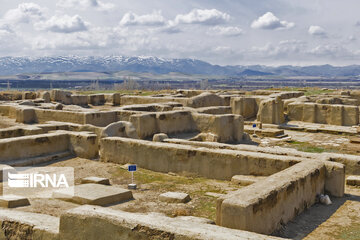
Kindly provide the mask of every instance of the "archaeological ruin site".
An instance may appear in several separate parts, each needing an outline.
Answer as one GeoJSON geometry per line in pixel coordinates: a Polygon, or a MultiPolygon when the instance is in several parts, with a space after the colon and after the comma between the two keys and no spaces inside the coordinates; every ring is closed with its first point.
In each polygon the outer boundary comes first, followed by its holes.
{"type": "Polygon", "coordinates": [[[23,196],[0,196],[0,239],[74,240],[123,239],[300,239],[329,239],[330,235],[337,239],[346,239],[348,232],[360,230],[360,90],[301,89],[296,91],[279,89],[246,91],[218,90],[209,91],[185,90],[161,91],[149,94],[137,91],[130,94],[116,93],[92,93],[58,90],[31,92],[0,92],[0,152],[1,176],[16,167],[73,167],[75,174],[75,195],[70,197],[60,192],[53,194],[51,198],[27,198],[23,196]],[[133,173],[136,189],[128,189],[132,180],[128,165],[137,165],[137,171],[133,173]]]}

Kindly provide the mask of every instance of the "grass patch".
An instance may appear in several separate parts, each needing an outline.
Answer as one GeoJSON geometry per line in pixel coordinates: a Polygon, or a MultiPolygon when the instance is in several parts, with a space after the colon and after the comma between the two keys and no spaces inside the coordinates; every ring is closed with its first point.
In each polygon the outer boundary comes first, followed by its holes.
{"type": "Polygon", "coordinates": [[[326,151],[326,149],[319,147],[317,147],[309,143],[296,141],[290,141],[289,143],[291,147],[292,147],[298,150],[299,151],[314,153],[322,153],[326,151]]]}
{"type": "Polygon", "coordinates": [[[339,232],[335,235],[336,240],[337,239],[350,240],[359,240],[360,238],[360,223],[356,223],[354,224],[353,224],[344,228],[339,232]]]}
{"type": "MultiPolygon", "coordinates": [[[[176,216],[186,216],[188,215],[207,218],[215,221],[216,217],[216,198],[211,196],[206,196],[205,192],[211,192],[223,194],[227,193],[222,187],[224,183],[234,190],[239,189],[239,186],[228,181],[214,180],[208,179],[187,174],[181,175],[171,175],[152,171],[140,168],[138,170],[134,175],[135,181],[138,185],[144,184],[148,185],[149,190],[154,191],[159,193],[171,191],[185,192],[189,194],[192,199],[191,204],[192,208],[190,210],[188,204],[187,206],[174,208],[171,212],[165,213],[169,216],[175,217],[176,216]]],[[[131,178],[131,174],[125,169],[117,167],[112,174],[115,178],[127,179],[128,182],[131,178]]]]}

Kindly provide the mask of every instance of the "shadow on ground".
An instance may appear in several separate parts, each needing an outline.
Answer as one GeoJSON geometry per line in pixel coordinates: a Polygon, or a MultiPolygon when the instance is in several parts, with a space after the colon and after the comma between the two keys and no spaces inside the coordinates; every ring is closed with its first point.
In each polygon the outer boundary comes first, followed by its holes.
{"type": "Polygon", "coordinates": [[[292,239],[299,240],[304,238],[332,216],[346,201],[356,201],[360,202],[360,196],[348,194],[344,194],[346,195],[342,198],[337,198],[331,197],[332,205],[328,205],[328,206],[318,203],[314,205],[310,208],[304,211],[304,212],[288,223],[279,231],[273,234],[274,235],[280,237],[292,239]]]}

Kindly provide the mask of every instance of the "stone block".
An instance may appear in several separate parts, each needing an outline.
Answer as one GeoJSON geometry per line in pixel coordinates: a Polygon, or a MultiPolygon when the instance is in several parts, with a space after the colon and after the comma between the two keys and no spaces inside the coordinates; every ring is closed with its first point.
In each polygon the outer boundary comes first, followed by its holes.
{"type": "Polygon", "coordinates": [[[82,184],[92,183],[95,184],[110,185],[110,180],[108,178],[92,177],[85,177],[87,178],[82,178],[81,181],[82,184]]]}
{"type": "Polygon", "coordinates": [[[37,122],[35,110],[32,108],[19,107],[17,108],[16,109],[16,121],[22,123],[30,124],[31,123],[37,122]]]}
{"type": "Polygon", "coordinates": [[[190,201],[191,199],[189,195],[185,193],[177,192],[168,192],[164,193],[159,196],[159,200],[164,202],[173,203],[186,203],[190,201]]]}
{"type": "Polygon", "coordinates": [[[81,106],[85,106],[88,105],[88,97],[85,95],[71,95],[72,104],[81,106]]]}
{"type": "Polygon", "coordinates": [[[90,94],[92,95],[88,95],[88,103],[94,105],[104,105],[106,101],[105,99],[105,95],[103,94],[90,94]]]}
{"type": "Polygon", "coordinates": [[[63,199],[64,200],[80,204],[85,204],[105,206],[106,205],[119,203],[125,201],[131,200],[133,197],[131,191],[117,187],[90,183],[88,184],[83,184],[75,186],[74,192],[74,196],[68,195],[68,191],[63,191],[59,190],[59,191],[53,193],[53,198],[63,199]]]}
{"type": "Polygon", "coordinates": [[[347,185],[356,186],[360,186],[360,176],[348,176],[346,179],[346,183],[347,185]]]}
{"type": "Polygon", "coordinates": [[[169,138],[167,134],[161,133],[157,134],[156,133],[153,137],[153,141],[158,142],[163,142],[164,140],[169,138]]]}
{"type": "Polygon", "coordinates": [[[20,196],[12,195],[3,195],[1,196],[0,197],[0,207],[7,208],[14,208],[19,207],[26,206],[30,205],[30,203],[28,199],[24,197],[20,196]]]}
{"type": "Polygon", "coordinates": [[[248,175],[236,175],[232,177],[231,181],[242,186],[247,186],[252,184],[260,180],[262,180],[266,178],[267,177],[263,177],[248,175]]]}

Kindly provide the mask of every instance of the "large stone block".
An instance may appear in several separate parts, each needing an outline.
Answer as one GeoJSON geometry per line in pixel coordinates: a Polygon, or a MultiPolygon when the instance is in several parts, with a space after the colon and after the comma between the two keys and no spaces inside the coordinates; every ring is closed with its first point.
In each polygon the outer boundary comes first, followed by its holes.
{"type": "Polygon", "coordinates": [[[247,97],[239,97],[237,98],[232,98],[230,104],[232,109],[232,113],[235,114],[243,116],[245,119],[250,118],[256,117],[258,110],[258,106],[256,101],[255,98],[247,97]]]}
{"type": "Polygon", "coordinates": [[[2,195],[4,196],[0,196],[0,207],[7,208],[14,208],[19,207],[26,206],[30,205],[30,203],[28,199],[24,197],[13,195],[2,195]]]}
{"type": "Polygon", "coordinates": [[[271,98],[261,101],[261,102],[259,106],[259,110],[257,116],[257,120],[263,123],[278,124],[284,123],[285,119],[284,110],[284,106],[283,101],[279,98],[271,98]]]}
{"type": "Polygon", "coordinates": [[[359,123],[359,107],[357,106],[344,106],[343,117],[343,125],[346,126],[351,126],[358,125],[359,123]]]}
{"type": "Polygon", "coordinates": [[[90,184],[86,184],[76,185],[74,191],[74,196],[69,195],[69,192],[66,188],[64,192],[60,190],[53,193],[53,197],[56,198],[65,200],[80,204],[85,204],[105,206],[106,205],[119,203],[125,201],[131,200],[133,197],[131,191],[117,187],[97,184],[93,184],[89,183],[90,184]]]}
{"type": "Polygon", "coordinates": [[[135,128],[131,122],[121,121],[120,121],[108,125],[108,126],[104,128],[101,134],[101,137],[123,137],[134,138],[138,138],[137,133],[135,128]]]}
{"type": "Polygon", "coordinates": [[[58,90],[52,90],[50,94],[51,96],[51,100],[54,101],[64,104],[68,104],[66,105],[72,104],[72,102],[71,97],[72,93],[68,91],[58,90]]]}
{"type": "Polygon", "coordinates": [[[88,95],[88,103],[94,105],[104,105],[106,101],[105,99],[105,95],[103,94],[90,94],[92,95],[88,95]]]}
{"type": "Polygon", "coordinates": [[[312,103],[306,103],[304,104],[303,105],[303,115],[302,113],[303,118],[302,121],[307,122],[315,123],[316,121],[316,112],[317,108],[316,104],[312,103]]]}
{"type": "Polygon", "coordinates": [[[82,106],[84,106],[88,105],[88,97],[85,95],[71,95],[71,98],[72,104],[82,106]]]}
{"type": "Polygon", "coordinates": [[[22,123],[24,123],[28,124],[37,122],[37,118],[36,116],[35,109],[31,108],[22,107],[18,107],[17,109],[16,107],[16,121],[22,123]]]}

